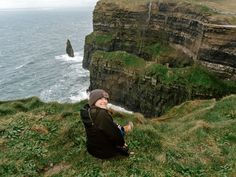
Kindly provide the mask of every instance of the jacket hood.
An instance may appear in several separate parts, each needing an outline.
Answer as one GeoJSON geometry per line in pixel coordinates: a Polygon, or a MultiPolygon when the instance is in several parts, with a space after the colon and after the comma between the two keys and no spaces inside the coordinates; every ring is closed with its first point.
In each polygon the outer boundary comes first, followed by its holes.
{"type": "Polygon", "coordinates": [[[93,124],[92,117],[91,119],[90,112],[90,108],[89,104],[87,104],[82,108],[80,110],[80,116],[84,125],[86,126],[84,127],[91,127],[93,124]]]}

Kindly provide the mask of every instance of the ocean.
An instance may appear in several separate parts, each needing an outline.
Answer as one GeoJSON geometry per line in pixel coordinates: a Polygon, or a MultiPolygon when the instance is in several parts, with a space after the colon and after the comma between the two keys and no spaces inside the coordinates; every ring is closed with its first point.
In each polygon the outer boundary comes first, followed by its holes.
{"type": "Polygon", "coordinates": [[[63,102],[76,102],[88,97],[86,91],[89,86],[89,72],[82,68],[83,51],[85,36],[92,32],[92,13],[93,9],[88,9],[72,8],[70,9],[42,9],[22,10],[0,11],[0,96],[0,100],[12,100],[26,98],[36,96],[46,102],[54,101],[63,102]],[[66,42],[68,38],[71,42],[76,55],[73,59],[66,54],[66,42]]]}

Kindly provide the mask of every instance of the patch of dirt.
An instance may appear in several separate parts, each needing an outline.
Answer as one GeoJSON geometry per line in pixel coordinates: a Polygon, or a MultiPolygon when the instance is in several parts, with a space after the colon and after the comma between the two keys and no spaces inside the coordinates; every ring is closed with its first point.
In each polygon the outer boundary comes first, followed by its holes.
{"type": "Polygon", "coordinates": [[[45,169],[46,171],[44,175],[44,177],[49,177],[57,174],[64,170],[66,170],[70,168],[71,166],[71,165],[63,163],[59,163],[61,164],[54,165],[52,168],[48,169],[45,169]]]}
{"type": "Polygon", "coordinates": [[[32,130],[41,134],[47,135],[49,133],[47,128],[42,125],[33,125],[31,129],[32,130]]]}
{"type": "Polygon", "coordinates": [[[4,144],[6,141],[4,138],[0,138],[0,146],[4,144]]]}
{"type": "Polygon", "coordinates": [[[200,120],[196,122],[194,127],[193,127],[188,131],[188,135],[189,134],[198,129],[202,129],[200,128],[204,129],[208,129],[212,128],[212,126],[206,122],[202,120],[200,120]]]}

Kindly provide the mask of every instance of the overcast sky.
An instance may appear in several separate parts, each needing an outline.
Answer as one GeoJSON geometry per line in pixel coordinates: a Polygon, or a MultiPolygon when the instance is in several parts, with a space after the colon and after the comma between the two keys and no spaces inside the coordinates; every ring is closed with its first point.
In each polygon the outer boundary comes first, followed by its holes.
{"type": "Polygon", "coordinates": [[[0,9],[19,8],[39,8],[56,7],[76,7],[95,6],[95,5],[98,0],[0,0],[0,9]]]}

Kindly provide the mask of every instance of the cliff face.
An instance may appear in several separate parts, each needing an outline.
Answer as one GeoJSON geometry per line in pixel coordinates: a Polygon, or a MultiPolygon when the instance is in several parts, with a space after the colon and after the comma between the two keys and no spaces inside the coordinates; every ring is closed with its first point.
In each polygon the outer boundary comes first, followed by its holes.
{"type": "MultiPolygon", "coordinates": [[[[150,57],[144,52],[144,47],[161,40],[167,41],[175,47],[185,52],[187,55],[200,62],[214,70],[214,66],[209,64],[219,64],[225,66],[226,75],[235,79],[236,57],[236,26],[230,25],[224,19],[216,21],[209,17],[200,10],[202,9],[195,9],[189,4],[163,1],[163,2],[158,1],[147,4],[143,4],[138,10],[131,11],[126,9],[123,9],[114,3],[106,3],[106,1],[99,1],[94,11],[93,26],[94,24],[94,31],[99,32],[112,34],[112,39],[109,44],[103,45],[94,45],[85,44],[85,48],[84,67],[87,68],[91,59],[91,53],[96,50],[103,50],[108,51],[123,50],[143,57],[150,61],[150,57]]],[[[216,72],[219,68],[217,66],[216,72]]]]}
{"type": "Polygon", "coordinates": [[[92,90],[96,88],[102,88],[109,92],[110,98],[112,102],[117,104],[121,104],[129,109],[133,111],[140,112],[149,117],[154,116],[158,116],[164,113],[166,109],[181,103],[185,100],[189,100],[191,96],[186,89],[180,86],[167,86],[160,83],[156,80],[150,77],[145,76],[141,77],[137,77],[133,72],[119,68],[108,64],[101,59],[96,59],[92,61],[91,66],[90,72],[91,78],[90,89],[92,90]]]}
{"type": "Polygon", "coordinates": [[[236,80],[236,26],[226,25],[216,25],[208,24],[204,26],[204,31],[201,44],[198,50],[198,52],[197,59],[204,65],[216,73],[220,76],[226,77],[231,79],[236,80]]]}
{"type": "Polygon", "coordinates": [[[157,64],[152,64],[149,66],[145,65],[143,59],[134,57],[126,52],[116,51],[118,52],[108,52],[96,51],[93,55],[90,65],[90,90],[101,88],[105,90],[109,93],[112,103],[120,104],[131,110],[143,113],[146,117],[158,116],[162,115],[166,110],[187,100],[199,98],[205,98],[220,97],[232,91],[236,93],[236,87],[229,87],[223,82],[215,82],[213,76],[207,74],[199,68],[188,67],[188,69],[181,68],[179,69],[168,70],[168,67],[157,64]],[[158,74],[156,74],[154,70],[157,70],[158,74]],[[201,79],[206,81],[202,83],[201,79]],[[226,88],[224,90],[220,87],[226,88]]]}
{"type": "MultiPolygon", "coordinates": [[[[236,80],[236,26],[230,24],[230,21],[224,18],[214,18],[215,12],[205,7],[193,5],[182,1],[170,1],[166,0],[158,1],[144,1],[134,8],[127,7],[121,4],[122,0],[114,2],[110,0],[102,0],[97,3],[94,13],[93,22],[94,32],[86,37],[83,65],[84,68],[90,68],[91,82],[90,89],[98,88],[103,88],[110,91],[111,97],[113,101],[120,103],[134,110],[140,111],[148,116],[159,115],[168,107],[178,104],[182,101],[197,97],[198,94],[190,93],[180,86],[168,86],[161,84],[153,84],[152,79],[146,79],[138,77],[134,74],[128,74],[115,67],[108,68],[101,60],[96,60],[96,63],[93,62],[93,53],[98,50],[109,52],[114,51],[125,51],[143,58],[148,62],[153,63],[174,63],[175,59],[183,61],[182,57],[187,58],[187,65],[192,65],[191,59],[196,63],[203,65],[223,78],[227,78],[232,80],[236,80]],[[154,54],[152,46],[157,46],[156,43],[167,44],[173,49],[170,51],[154,54]],[[169,54],[174,50],[174,55],[169,54]]],[[[206,94],[207,97],[212,94],[206,94]]],[[[181,66],[185,65],[182,62],[181,66]]]]}

